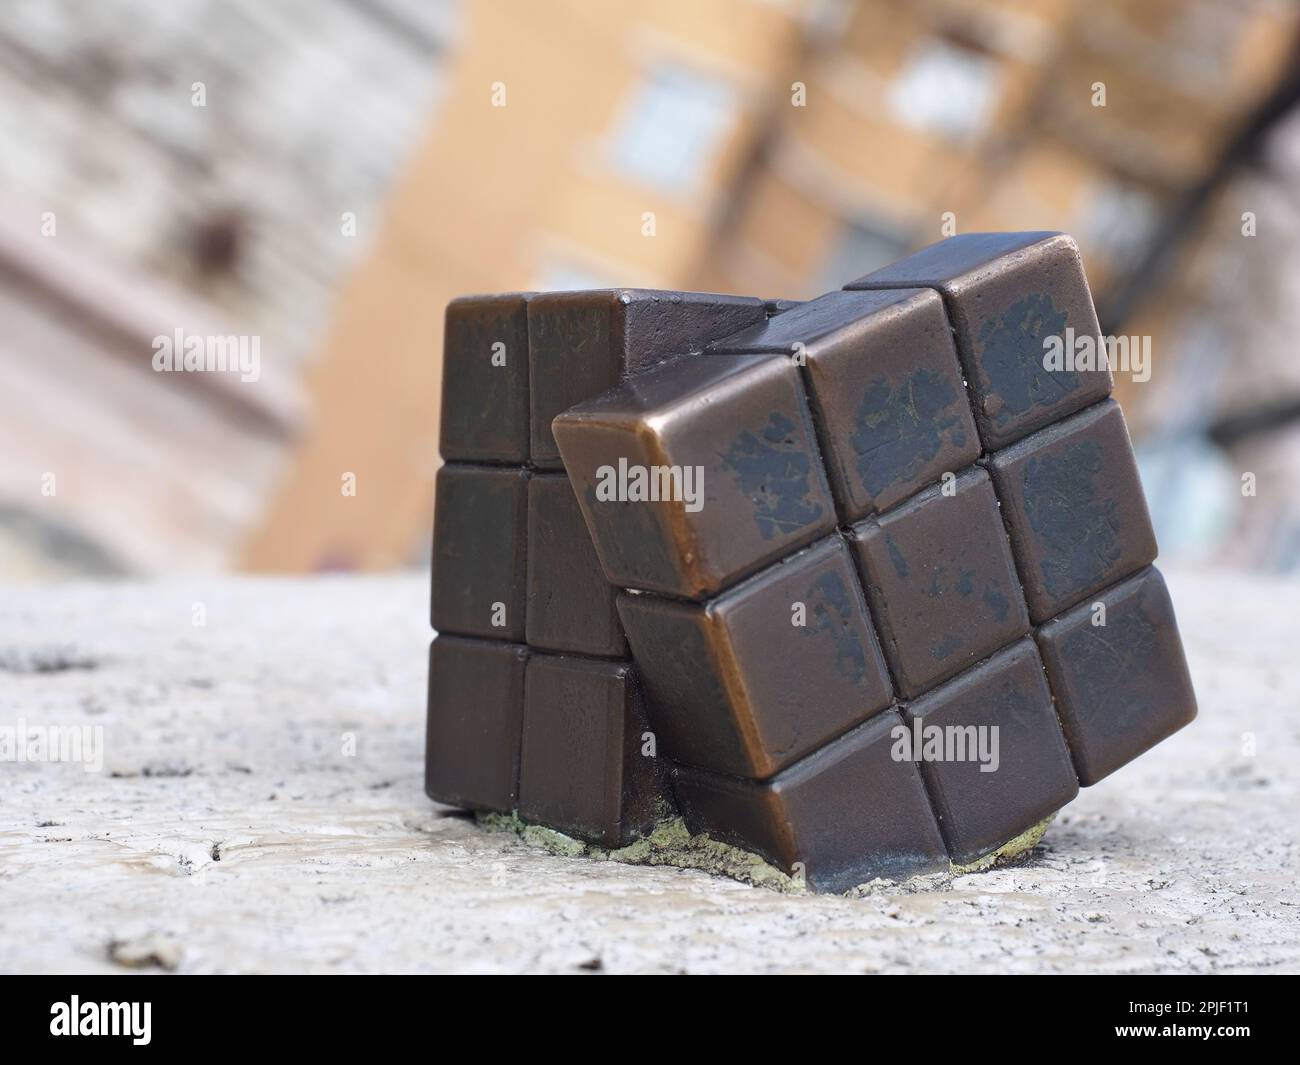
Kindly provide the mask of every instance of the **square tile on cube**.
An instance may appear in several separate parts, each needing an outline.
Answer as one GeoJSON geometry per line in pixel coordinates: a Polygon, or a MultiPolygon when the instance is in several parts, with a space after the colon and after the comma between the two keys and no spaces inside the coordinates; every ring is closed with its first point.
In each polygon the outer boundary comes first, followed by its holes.
{"type": "Polygon", "coordinates": [[[432,622],[436,631],[519,642],[525,638],[525,604],[528,471],[513,468],[447,464],[439,469],[436,480],[435,527],[432,566],[432,622]]]}
{"type": "Polygon", "coordinates": [[[528,501],[526,638],[529,646],[546,650],[612,657],[624,657],[627,647],[615,604],[617,590],[606,581],[567,474],[535,474],[529,481],[528,501]]]}
{"type": "Polygon", "coordinates": [[[439,635],[431,645],[427,713],[425,777],[426,794],[437,801],[468,809],[502,812],[513,810],[517,796],[527,648],[520,645],[439,635]]]}
{"type": "Polygon", "coordinates": [[[1196,701],[1171,602],[1160,571],[1151,566],[1134,577],[1040,627],[1037,637],[1059,713],[1081,784],[1093,785],[1195,719],[1196,701]]]}
{"type": "Polygon", "coordinates": [[[992,457],[989,466],[1002,506],[1032,620],[1039,623],[1155,560],[1157,548],[1136,464],[1121,410],[1112,399],[1041,431],[992,457]]]}
{"type": "Polygon", "coordinates": [[[527,674],[518,809],[521,817],[604,847],[615,848],[625,845],[674,812],[663,766],[651,737],[635,674],[630,663],[536,654],[530,659],[527,674]]]}
{"type": "Polygon", "coordinates": [[[967,865],[1012,840],[1067,804],[1078,793],[1078,783],[1034,642],[1025,638],[907,705],[904,717],[913,731],[912,754],[917,757],[953,862],[967,865]]]}
{"type": "Polygon", "coordinates": [[[765,779],[890,704],[891,685],[849,553],[838,534],[756,575],[703,605],[644,595],[621,595],[618,606],[646,689],[652,723],[665,755],[676,762],[743,777],[765,779]]]}
{"type": "Polygon", "coordinates": [[[922,492],[895,509],[852,528],[853,544],[884,650],[901,694],[909,698],[952,676],[1026,633],[1029,622],[989,475],[976,468],[948,482],[922,492]]]}

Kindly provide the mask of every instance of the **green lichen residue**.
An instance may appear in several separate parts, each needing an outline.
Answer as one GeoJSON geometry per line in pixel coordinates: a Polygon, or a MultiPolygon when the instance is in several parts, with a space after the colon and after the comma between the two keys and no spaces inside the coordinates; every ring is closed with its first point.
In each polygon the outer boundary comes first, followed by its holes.
{"type": "Polygon", "coordinates": [[[952,871],[954,875],[982,872],[995,867],[1008,864],[1023,856],[1033,849],[1041,841],[1050,825],[1057,816],[1053,813],[1041,821],[995,850],[967,865],[952,864],[952,871]]]}
{"type": "MultiPolygon", "coordinates": [[[[563,857],[585,857],[593,860],[697,870],[783,893],[803,894],[809,891],[802,879],[787,875],[757,855],[702,834],[692,836],[679,816],[659,823],[650,834],[625,847],[611,850],[580,841],[553,829],[523,821],[515,814],[479,813],[476,818],[480,826],[490,831],[511,833],[529,845],[563,857]]],[[[1028,853],[1041,841],[1055,813],[988,854],[968,865],[953,864],[949,875],[915,877],[931,886],[940,886],[952,876],[983,872],[1012,862],[1028,853]]],[[[849,895],[861,894],[864,887],[877,887],[885,882],[876,882],[850,890],[849,895]]]]}
{"type": "Polygon", "coordinates": [[[650,834],[623,848],[610,850],[581,842],[555,830],[525,822],[516,815],[480,814],[477,822],[487,830],[513,833],[525,842],[559,856],[588,858],[637,865],[660,865],[701,871],[784,893],[805,893],[807,889],[802,880],[788,876],[758,856],[739,848],[719,842],[706,835],[690,835],[680,817],[666,820],[658,824],[650,834]]]}

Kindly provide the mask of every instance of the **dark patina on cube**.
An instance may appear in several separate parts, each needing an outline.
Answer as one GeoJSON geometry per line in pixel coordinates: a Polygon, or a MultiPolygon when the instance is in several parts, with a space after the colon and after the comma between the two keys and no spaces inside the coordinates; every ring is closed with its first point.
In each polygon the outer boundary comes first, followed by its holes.
{"type": "Polygon", "coordinates": [[[1099,326],[1076,243],[1066,234],[1045,232],[963,234],[940,242],[844,286],[850,290],[931,287],[943,294],[971,391],[975,417],[986,449],[995,450],[1109,395],[1112,384],[1109,368],[1049,367],[1050,344],[1081,337],[1094,354],[1101,349],[1099,326]]]}
{"type": "Polygon", "coordinates": [[[1028,631],[1029,623],[993,488],[985,471],[976,468],[949,482],[926,490],[890,512],[854,527],[853,541],[883,645],[901,694],[910,698],[966,668],[1028,631]]]}
{"type": "Polygon", "coordinates": [[[654,726],[664,754],[679,763],[750,778],[767,778],[890,704],[890,683],[849,554],[838,534],[767,569],[702,605],[643,595],[621,595],[618,606],[651,703],[655,707],[654,726]]]}
{"type": "Polygon", "coordinates": [[[607,578],[618,586],[695,599],[711,595],[835,528],[835,513],[796,366],[781,356],[717,356],[683,358],[640,374],[597,399],[576,406],[554,420],[555,434],[607,578]],[[661,489],[655,499],[635,498],[635,478],[648,471],[648,483],[661,489]],[[698,489],[698,499],[685,498],[686,479],[698,489]]]}
{"type": "Polygon", "coordinates": [[[527,671],[518,806],[520,816],[604,847],[617,848],[631,842],[673,811],[663,763],[657,758],[633,668],[629,663],[537,654],[530,659],[527,671]]]}
{"type": "Polygon", "coordinates": [[[784,354],[803,366],[822,451],[842,521],[856,520],[889,507],[938,479],[943,472],[960,470],[979,457],[980,447],[941,297],[930,288],[874,292],[833,292],[791,309],[779,317],[709,346],[711,352],[784,354]]]}
{"type": "Polygon", "coordinates": [[[1040,623],[1088,596],[1155,560],[1157,548],[1122,412],[1114,401],[1106,401],[1037,433],[992,456],[989,466],[999,495],[1032,619],[1040,623]]]}
{"type": "Polygon", "coordinates": [[[1080,782],[1090,787],[1192,721],[1197,713],[1196,701],[1168,592],[1159,570],[1151,567],[1045,624],[1036,635],[1080,782]]]}
{"type": "Polygon", "coordinates": [[[969,864],[1029,829],[1074,799],[1079,787],[1033,640],[1023,639],[907,705],[904,718],[913,730],[912,755],[917,757],[950,854],[956,863],[969,864]],[[928,758],[926,745],[938,737],[940,758],[928,758]]]}

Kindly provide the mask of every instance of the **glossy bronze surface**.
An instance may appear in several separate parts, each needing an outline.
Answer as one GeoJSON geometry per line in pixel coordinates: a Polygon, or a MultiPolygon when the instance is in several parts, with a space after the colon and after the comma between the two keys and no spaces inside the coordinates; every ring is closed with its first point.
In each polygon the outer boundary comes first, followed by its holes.
{"type": "Polygon", "coordinates": [[[1036,635],[1080,782],[1087,786],[1098,782],[1193,720],[1198,709],[1168,592],[1160,572],[1152,567],[1042,626],[1036,635]]]}
{"type": "Polygon", "coordinates": [[[643,595],[622,595],[618,604],[652,709],[652,723],[664,754],[680,763],[742,777],[767,778],[890,704],[890,683],[849,552],[838,534],[771,567],[702,605],[643,595]]]}
{"type": "Polygon", "coordinates": [[[638,375],[598,399],[578,405],[555,420],[555,432],[607,579],[616,585],[693,599],[709,596],[830,531],[835,525],[834,509],[796,366],[780,356],[708,355],[677,360],[638,375]]]}
{"type": "Polygon", "coordinates": [[[971,392],[974,412],[986,451],[1002,448],[1029,433],[1107,396],[1112,388],[1110,371],[1074,361],[1055,364],[1044,361],[1054,343],[1070,341],[1071,354],[1098,350],[1101,334],[1076,243],[1066,234],[1045,232],[964,234],[942,241],[844,286],[850,290],[932,287],[943,295],[971,392]]]}

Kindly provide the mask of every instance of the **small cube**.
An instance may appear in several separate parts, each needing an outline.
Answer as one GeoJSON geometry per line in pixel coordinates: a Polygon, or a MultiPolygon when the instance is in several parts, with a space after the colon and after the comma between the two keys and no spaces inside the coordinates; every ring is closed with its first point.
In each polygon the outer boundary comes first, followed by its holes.
{"type": "Polygon", "coordinates": [[[1113,387],[1110,370],[1096,360],[1102,351],[1100,330],[1076,243],[1067,234],[1047,232],[963,234],[941,241],[845,286],[849,290],[931,287],[943,294],[971,391],[976,422],[986,450],[995,450],[1107,396],[1113,387]]]}
{"type": "Polygon", "coordinates": [[[517,800],[527,649],[520,645],[445,636],[435,638],[430,653],[425,773],[425,792],[436,801],[466,809],[501,812],[511,812],[517,800]]]}
{"type": "Polygon", "coordinates": [[[904,715],[912,731],[912,754],[918,760],[953,862],[968,864],[1005,844],[1069,803],[1078,792],[1078,783],[1033,640],[1023,639],[908,705],[904,715]]]}
{"type": "Polygon", "coordinates": [[[680,359],[632,378],[616,389],[566,412],[554,421],[556,437],[607,578],[616,585],[691,599],[707,597],[831,531],[835,525],[835,511],[796,367],[786,357],[709,355],[680,359]]]}
{"type": "Polygon", "coordinates": [[[704,604],[692,604],[641,594],[620,596],[619,607],[647,694],[653,727],[664,754],[677,762],[739,777],[767,778],[890,704],[891,686],[849,552],[837,534],[766,570],[704,604]]]}
{"type": "Polygon", "coordinates": [[[888,291],[834,292],[803,304],[759,326],[713,344],[709,351],[782,353],[801,359],[830,481],[843,521],[854,521],[890,507],[939,478],[943,472],[960,470],[979,457],[980,447],[942,299],[932,289],[901,289],[888,291]]]}
{"type": "Polygon", "coordinates": [[[857,557],[886,655],[901,694],[909,698],[958,673],[1028,631],[1029,621],[993,489],[986,472],[976,469],[923,492],[888,513],[854,527],[853,536],[857,557]]]}
{"type": "Polygon", "coordinates": [[[530,479],[528,497],[527,582],[526,641],[531,648],[621,658],[628,650],[615,606],[616,590],[606,581],[567,475],[538,473],[530,479]]]}
{"type": "Polygon", "coordinates": [[[445,316],[442,399],[440,425],[440,451],[445,461],[524,464],[529,457],[529,350],[526,294],[514,294],[462,297],[449,303],[445,316]]]}
{"type": "Polygon", "coordinates": [[[544,294],[529,299],[527,316],[530,384],[531,462],[538,468],[563,469],[552,430],[552,419],[574,405],[602,394],[630,374],[673,356],[702,351],[709,341],[737,331],[765,318],[764,301],[755,298],[688,292],[619,289],[544,294]]]}
{"type": "Polygon", "coordinates": [[[439,469],[436,482],[435,529],[432,566],[432,623],[436,631],[518,642],[525,639],[527,496],[529,473],[521,469],[448,464],[439,469]]]}
{"type": "Polygon", "coordinates": [[[1158,550],[1122,412],[1116,402],[1109,400],[1041,431],[992,457],[989,465],[1002,506],[1032,620],[1039,623],[1154,561],[1158,550]]]}
{"type": "Polygon", "coordinates": [[[535,654],[528,663],[518,806],[521,817],[604,847],[619,848],[650,831],[656,823],[675,812],[667,786],[666,770],[649,740],[649,728],[631,663],[535,654]]]}
{"type": "Polygon", "coordinates": [[[1080,783],[1090,787],[1192,721],[1198,710],[1171,602],[1160,571],[1151,566],[1134,577],[1042,626],[1036,635],[1080,783]]]}
{"type": "Polygon", "coordinates": [[[897,713],[888,711],[874,717],[762,784],[682,767],[673,769],[674,790],[688,829],[755,852],[790,874],[802,872],[806,884],[816,892],[843,892],[878,877],[894,879],[948,869],[948,855],[915,763],[894,757],[899,732],[906,727],[897,713]]]}

